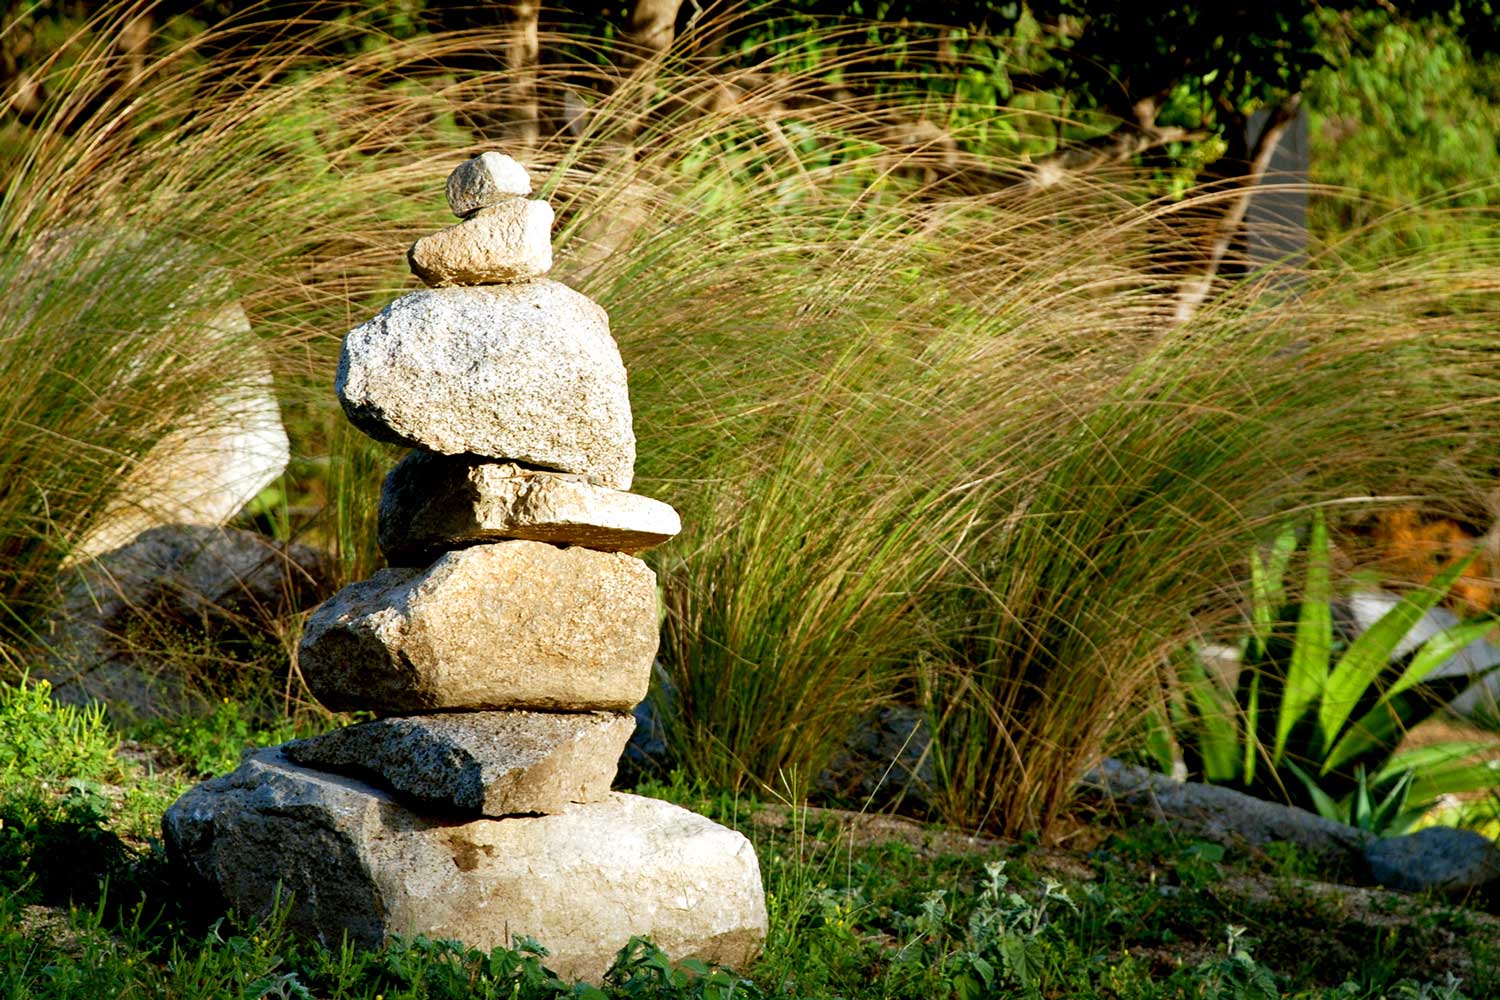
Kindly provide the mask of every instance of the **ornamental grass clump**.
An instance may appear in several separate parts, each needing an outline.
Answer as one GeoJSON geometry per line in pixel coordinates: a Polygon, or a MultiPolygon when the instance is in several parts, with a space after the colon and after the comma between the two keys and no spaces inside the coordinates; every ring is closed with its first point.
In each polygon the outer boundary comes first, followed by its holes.
{"type": "MultiPolygon", "coordinates": [[[[866,708],[898,699],[927,709],[933,724],[938,813],[950,822],[1011,832],[1052,827],[1066,808],[1074,779],[1108,747],[1134,736],[1142,694],[1190,638],[1234,620],[1244,587],[1240,560],[1259,530],[1295,510],[1388,492],[1469,501],[1489,485],[1499,387],[1487,342],[1500,283],[1482,248],[1433,279],[1422,257],[1359,274],[1310,267],[1293,281],[1224,282],[1188,322],[1175,321],[1177,292],[1198,262],[1203,210],[1225,203],[1222,190],[1162,203],[1147,178],[1124,171],[1083,173],[1048,186],[1000,140],[1038,116],[927,99],[920,78],[863,62],[853,35],[827,32],[715,59],[676,51],[625,76],[597,68],[611,53],[585,38],[550,38],[535,90],[573,125],[523,146],[502,141],[520,110],[506,74],[484,59],[508,40],[488,29],[394,39],[357,20],[230,24],[160,47],[144,74],[122,86],[104,43],[119,7],[85,30],[47,78],[57,103],[37,124],[8,124],[0,238],[11,261],[86,209],[91,224],[183,239],[196,249],[160,279],[190,289],[209,263],[223,270],[271,360],[297,454],[286,489],[325,507],[322,519],[291,525],[303,538],[338,547],[348,579],[366,575],[377,559],[356,519],[390,458],[344,436],[326,385],[342,332],[409,282],[400,259],[412,239],[442,222],[440,204],[414,196],[421,181],[481,149],[500,147],[523,160],[558,213],[556,275],[605,306],[628,368],[640,442],[639,489],[682,510],[685,532],[651,556],[663,589],[662,705],[676,762],[725,785],[798,786],[819,772],[866,708]],[[954,127],[944,139],[912,139],[901,126],[926,117],[954,127]]],[[[0,546],[5,553],[6,648],[24,648],[53,570],[148,446],[227,383],[240,357],[231,343],[204,353],[190,326],[168,322],[164,291],[99,297],[71,285],[77,302],[127,304],[129,316],[94,325],[76,302],[20,322],[14,304],[39,286],[32,280],[0,282],[0,333],[7,379],[59,388],[1,400],[0,546]],[[163,332],[143,341],[119,336],[133,321],[163,332]]]]}

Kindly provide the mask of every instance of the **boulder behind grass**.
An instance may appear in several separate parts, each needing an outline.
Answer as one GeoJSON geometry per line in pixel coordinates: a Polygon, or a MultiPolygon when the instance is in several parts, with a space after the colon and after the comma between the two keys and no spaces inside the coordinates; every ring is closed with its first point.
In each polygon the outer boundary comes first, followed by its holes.
{"type": "Polygon", "coordinates": [[[119,715],[150,719],[184,709],[198,690],[231,680],[225,669],[281,650],[276,630],[300,610],[312,606],[333,590],[327,556],[303,544],[277,542],[251,531],[195,525],[168,525],[145,530],[130,544],[65,572],[59,583],[61,594],[44,636],[50,656],[33,674],[51,681],[57,700],[72,704],[102,701],[119,715]]]}
{"type": "Polygon", "coordinates": [[[1164,822],[1187,838],[1205,840],[1238,849],[1261,850],[1274,843],[1291,843],[1326,871],[1356,871],[1361,851],[1375,838],[1370,834],[1300,809],[1260,799],[1226,787],[1177,780],[1115,760],[1106,760],[1083,776],[1082,788],[1103,795],[1110,804],[1146,821],[1154,819],[1164,822]]]}
{"type": "Polygon", "coordinates": [[[1409,892],[1432,892],[1461,897],[1477,894],[1493,894],[1500,886],[1500,850],[1487,838],[1473,831],[1442,827],[1429,827],[1408,835],[1378,840],[1366,847],[1364,857],[1373,880],[1383,886],[1409,892]]]}

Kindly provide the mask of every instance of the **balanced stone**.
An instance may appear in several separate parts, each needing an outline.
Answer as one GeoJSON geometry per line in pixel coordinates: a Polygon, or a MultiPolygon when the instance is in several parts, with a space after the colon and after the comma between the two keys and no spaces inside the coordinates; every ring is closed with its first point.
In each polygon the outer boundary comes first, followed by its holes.
{"type": "Polygon", "coordinates": [[[514,711],[444,713],[383,719],[362,723],[284,745],[283,752],[295,763],[361,778],[393,791],[418,805],[473,815],[494,816],[561,812],[568,804],[600,801],[608,795],[621,753],[636,724],[632,715],[608,713],[549,713],[514,711]]]}
{"type": "Polygon", "coordinates": [[[580,478],[466,456],[443,456],[414,450],[385,479],[379,510],[379,545],[392,565],[423,565],[445,550],[509,538],[520,538],[613,551],[637,552],[667,540],[681,531],[681,521],[672,506],[650,498],[594,486],[580,478]]]}
{"type": "Polygon", "coordinates": [[[462,222],[416,241],[408,252],[408,263],[413,273],[429,286],[478,285],[526,281],[545,275],[552,267],[550,229],[555,216],[548,202],[515,198],[494,207],[481,209],[462,222]]]}
{"type": "Polygon", "coordinates": [[[515,540],[451,551],[425,569],[388,568],[342,589],[310,615],[299,649],[299,669],[314,695],[334,711],[362,709],[391,714],[451,709],[629,710],[645,697],[658,640],[656,577],[643,561],[625,554],[515,540]]]}
{"type": "Polygon", "coordinates": [[[525,197],[532,192],[531,181],[525,169],[511,157],[492,151],[488,151],[463,163],[452,172],[446,182],[446,194],[451,209],[457,217],[463,218],[479,210],[516,197],[525,197]]]}
{"type": "Polygon", "coordinates": [[[376,439],[448,454],[470,453],[584,475],[601,485],[627,491],[632,481],[635,450],[625,371],[603,310],[586,297],[557,282],[542,279],[524,284],[426,289],[403,296],[345,336],[335,387],[347,416],[355,426],[376,439]]]}
{"type": "Polygon", "coordinates": [[[189,875],[247,918],[267,915],[280,896],[290,927],[335,948],[346,933],[357,946],[377,947],[393,935],[454,939],[482,950],[511,945],[515,935],[530,935],[551,950],[546,964],[562,975],[598,981],[631,936],[646,936],[675,959],[693,958],[743,968],[754,957],[766,932],[765,902],[754,849],[743,836],[667,802],[616,793],[597,803],[571,806],[559,815],[454,822],[413,813],[388,793],[349,778],[298,767],[273,748],[249,755],[234,773],[192,788],[167,811],[163,824],[166,851],[189,875]]]}

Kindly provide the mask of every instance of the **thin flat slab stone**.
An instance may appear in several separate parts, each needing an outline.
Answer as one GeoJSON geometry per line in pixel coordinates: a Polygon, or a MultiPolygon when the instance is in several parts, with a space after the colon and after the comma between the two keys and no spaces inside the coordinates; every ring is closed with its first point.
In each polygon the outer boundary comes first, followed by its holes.
{"type": "Polygon", "coordinates": [[[515,198],[493,207],[479,210],[464,221],[416,241],[408,251],[408,263],[413,273],[429,286],[474,285],[521,282],[544,276],[553,266],[550,231],[555,215],[546,201],[515,198]]]}
{"type": "Polygon", "coordinates": [[[388,718],[362,723],[284,745],[284,753],[293,763],[357,777],[394,791],[400,798],[424,807],[490,817],[561,812],[568,804],[601,801],[609,794],[621,753],[636,725],[632,715],[608,713],[549,713],[511,711],[446,713],[388,718]]]}
{"type": "Polygon", "coordinates": [[[299,648],[299,668],[311,691],[330,709],[406,714],[429,711],[529,708],[553,711],[628,711],[645,697],[658,640],[656,577],[647,565],[633,556],[515,539],[450,552],[426,568],[388,568],[335,594],[309,616],[299,648]]]}
{"type": "Polygon", "coordinates": [[[671,506],[651,498],[592,485],[579,477],[556,474],[470,456],[445,456],[414,450],[386,477],[381,496],[378,522],[380,547],[391,565],[423,565],[444,551],[513,537],[610,551],[639,552],[672,538],[682,529],[679,516],[671,506]]]}
{"type": "Polygon", "coordinates": [[[235,772],[192,788],[168,809],[162,824],[167,855],[198,885],[245,917],[264,917],[280,896],[290,929],[336,948],[346,933],[359,947],[376,948],[395,935],[453,939],[482,950],[511,945],[515,935],[529,935],[551,950],[546,964],[563,976],[598,981],[631,936],[648,937],[675,960],[693,958],[743,969],[761,949],[768,925],[755,849],[743,836],[667,802],[617,793],[549,816],[450,822],[413,812],[390,794],[356,780],[299,767],[274,748],[248,755],[235,772]]]}
{"type": "Polygon", "coordinates": [[[445,454],[472,454],[580,474],[608,488],[629,490],[636,453],[625,371],[603,310],[582,294],[546,278],[520,284],[426,289],[403,296],[345,336],[336,381],[336,392],[351,423],[373,438],[445,454]]]}
{"type": "Polygon", "coordinates": [[[450,209],[460,218],[465,218],[478,211],[518,197],[525,197],[533,191],[530,177],[520,163],[507,155],[494,151],[487,151],[466,161],[452,171],[446,181],[445,190],[450,209]]]}

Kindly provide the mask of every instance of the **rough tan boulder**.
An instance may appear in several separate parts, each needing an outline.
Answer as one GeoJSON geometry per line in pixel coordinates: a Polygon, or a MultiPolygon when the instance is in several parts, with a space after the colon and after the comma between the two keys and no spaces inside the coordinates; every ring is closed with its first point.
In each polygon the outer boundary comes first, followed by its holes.
{"type": "Polygon", "coordinates": [[[627,491],[632,481],[635,449],[625,372],[604,311],[585,296],[556,282],[543,279],[520,284],[426,289],[403,296],[345,336],[335,387],[350,422],[373,438],[447,454],[467,453],[584,475],[601,485],[627,491]]]}
{"type": "Polygon", "coordinates": [[[299,667],[312,692],[332,710],[366,709],[397,714],[446,709],[628,710],[644,698],[658,641],[655,575],[642,561],[628,555],[518,540],[452,551],[424,570],[389,568],[343,589],[310,615],[299,650],[299,667]]]}
{"type": "Polygon", "coordinates": [[[487,151],[462,163],[449,174],[445,187],[449,207],[457,217],[465,218],[482,209],[519,197],[524,197],[532,193],[532,184],[524,167],[510,156],[493,151],[487,151]]]}
{"type": "Polygon", "coordinates": [[[424,818],[370,785],[296,766],[273,748],[252,754],[234,773],[192,788],[168,810],[162,825],[168,856],[244,916],[267,914],[279,890],[290,897],[289,926],[336,948],[346,931],[359,946],[376,947],[394,934],[456,939],[480,949],[511,945],[514,935],[531,935],[552,951],[547,964],[564,976],[598,980],[630,936],[647,936],[675,959],[697,958],[742,969],[756,955],[766,935],[766,910],[755,850],[743,836],[666,802],[616,793],[601,803],[573,806],[560,815],[459,822],[424,818]]]}
{"type": "Polygon", "coordinates": [[[408,251],[408,263],[413,273],[429,286],[474,285],[521,282],[544,276],[552,267],[550,231],[555,216],[548,202],[515,198],[476,212],[463,222],[417,240],[408,251]]]}

